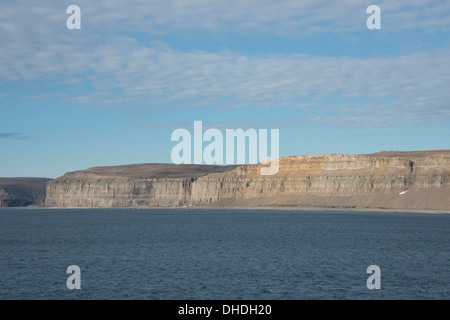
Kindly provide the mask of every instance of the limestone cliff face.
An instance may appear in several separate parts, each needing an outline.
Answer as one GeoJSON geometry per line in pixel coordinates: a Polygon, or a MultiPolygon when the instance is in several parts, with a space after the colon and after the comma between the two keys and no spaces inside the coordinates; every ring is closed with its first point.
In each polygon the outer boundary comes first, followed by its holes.
{"type": "Polygon", "coordinates": [[[154,164],[127,166],[94,168],[83,171],[69,173],[47,184],[46,206],[55,207],[138,207],[223,206],[231,207],[288,206],[348,208],[376,208],[450,210],[450,150],[437,151],[405,152],[384,152],[366,155],[349,155],[335,154],[313,155],[281,158],[279,172],[272,176],[260,176],[261,164],[223,167],[214,166],[176,165],[162,165],[154,164]]]}
{"type": "Polygon", "coordinates": [[[212,172],[221,172],[235,168],[234,166],[175,165],[171,164],[142,164],[136,165],[92,168],[84,171],[70,172],[48,184],[45,204],[49,207],[167,207],[185,206],[190,201],[192,185],[197,178],[212,172]]]}
{"type": "Polygon", "coordinates": [[[0,207],[24,207],[32,205],[41,206],[44,204],[46,184],[51,179],[43,178],[0,178],[0,207]]]}

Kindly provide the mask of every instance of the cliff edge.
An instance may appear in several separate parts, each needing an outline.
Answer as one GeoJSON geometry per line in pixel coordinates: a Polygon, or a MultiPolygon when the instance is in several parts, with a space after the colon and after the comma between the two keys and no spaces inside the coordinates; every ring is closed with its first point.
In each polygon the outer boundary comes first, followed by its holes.
{"type": "Polygon", "coordinates": [[[0,207],[24,207],[32,205],[43,206],[44,202],[47,182],[51,180],[46,178],[0,178],[0,207]]]}
{"type": "Polygon", "coordinates": [[[171,164],[146,164],[106,167],[99,167],[68,173],[61,177],[47,183],[45,206],[52,207],[204,207],[302,207],[437,210],[450,211],[450,149],[429,151],[400,152],[392,151],[358,155],[332,154],[297,156],[280,158],[279,170],[277,174],[270,176],[259,175],[262,164],[235,166],[179,165],[171,164]]]}

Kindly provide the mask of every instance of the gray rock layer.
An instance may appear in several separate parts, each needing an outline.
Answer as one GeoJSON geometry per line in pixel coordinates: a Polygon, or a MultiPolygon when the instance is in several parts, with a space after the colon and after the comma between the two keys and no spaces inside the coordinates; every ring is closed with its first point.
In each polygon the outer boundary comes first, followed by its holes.
{"type": "Polygon", "coordinates": [[[51,179],[41,178],[0,178],[0,207],[23,207],[32,205],[43,206],[44,202],[47,182],[51,179]]]}
{"type": "Polygon", "coordinates": [[[49,207],[192,207],[200,206],[225,207],[291,207],[359,208],[408,209],[433,210],[450,210],[450,149],[436,151],[403,152],[384,152],[366,155],[348,155],[336,154],[314,155],[280,158],[280,165],[278,173],[272,176],[260,176],[261,164],[223,167],[213,166],[158,164],[147,164],[112,167],[100,167],[69,173],[48,183],[45,204],[49,207]]]}

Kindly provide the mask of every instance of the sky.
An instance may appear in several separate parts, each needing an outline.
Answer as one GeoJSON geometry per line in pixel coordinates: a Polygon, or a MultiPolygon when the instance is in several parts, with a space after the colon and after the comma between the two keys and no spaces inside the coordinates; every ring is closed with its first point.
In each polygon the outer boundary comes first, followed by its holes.
{"type": "Polygon", "coordinates": [[[178,143],[171,140],[171,134],[177,127],[192,131],[194,121],[202,121],[204,129],[279,129],[279,156],[333,153],[362,154],[388,150],[421,150],[450,149],[450,2],[446,0],[346,0],[340,1],[310,0],[71,0],[0,1],[0,177],[58,177],[67,172],[91,167],[137,163],[171,163],[171,149],[178,143]],[[369,5],[379,5],[381,13],[381,29],[368,29],[366,22],[370,15],[365,11],[369,5]],[[68,29],[66,23],[71,14],[65,11],[71,4],[81,8],[81,29],[68,29]]]}

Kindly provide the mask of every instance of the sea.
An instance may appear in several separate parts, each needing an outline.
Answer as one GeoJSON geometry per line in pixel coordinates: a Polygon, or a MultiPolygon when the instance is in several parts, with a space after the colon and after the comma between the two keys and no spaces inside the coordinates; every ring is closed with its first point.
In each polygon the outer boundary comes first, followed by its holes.
{"type": "Polygon", "coordinates": [[[29,209],[1,208],[0,213],[0,300],[7,300],[80,300],[331,300],[376,300],[419,299],[446,300],[450,298],[450,215],[413,213],[299,211],[291,210],[151,209],[29,209]]]}

